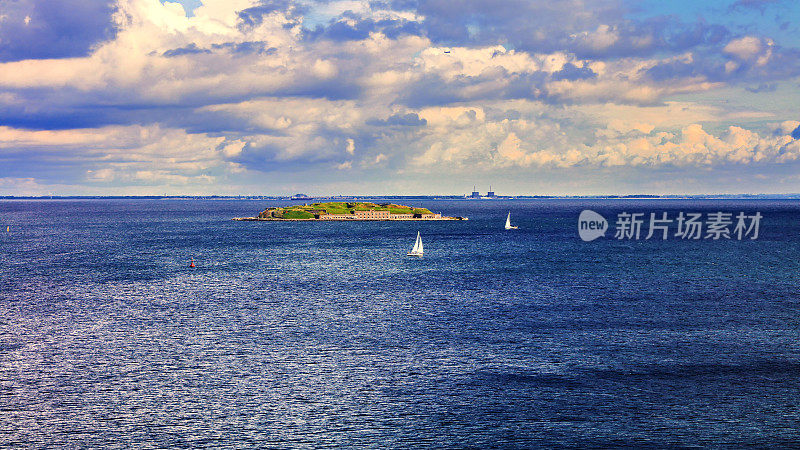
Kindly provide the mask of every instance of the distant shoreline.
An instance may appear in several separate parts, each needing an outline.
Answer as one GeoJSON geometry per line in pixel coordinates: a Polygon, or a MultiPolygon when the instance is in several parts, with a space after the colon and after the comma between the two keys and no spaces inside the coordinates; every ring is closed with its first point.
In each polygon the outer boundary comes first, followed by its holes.
{"type": "Polygon", "coordinates": [[[462,221],[469,220],[468,217],[452,217],[444,216],[437,218],[414,218],[392,219],[364,218],[349,218],[345,219],[341,218],[327,218],[329,219],[321,218],[295,219],[273,218],[245,217],[238,217],[231,219],[235,221],[258,221],[303,222],[356,222],[379,221],[421,221],[425,222],[436,221],[462,221]]]}
{"type": "Polygon", "coordinates": [[[373,196],[327,196],[313,197],[306,199],[293,199],[289,196],[252,195],[244,196],[148,196],[0,196],[0,201],[5,200],[222,200],[292,201],[299,202],[311,200],[371,200],[375,199],[390,200],[441,200],[483,202],[492,202],[514,200],[546,200],[550,199],[561,200],[703,200],[800,200],[800,194],[696,194],[692,195],[584,195],[562,196],[535,195],[499,196],[492,198],[470,198],[463,196],[438,195],[424,196],[377,195],[373,196]]]}

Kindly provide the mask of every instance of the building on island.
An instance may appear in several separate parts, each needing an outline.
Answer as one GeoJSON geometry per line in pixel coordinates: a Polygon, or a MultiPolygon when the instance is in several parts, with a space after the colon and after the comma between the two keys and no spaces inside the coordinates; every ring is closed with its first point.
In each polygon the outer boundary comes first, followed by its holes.
{"type": "Polygon", "coordinates": [[[487,197],[490,198],[494,198],[496,197],[495,193],[492,189],[491,184],[489,187],[489,192],[488,190],[487,197]]]}
{"type": "Polygon", "coordinates": [[[422,214],[400,213],[392,213],[388,211],[372,210],[357,211],[352,214],[321,214],[315,217],[324,220],[401,220],[422,219],[441,219],[441,214],[422,214]]]}
{"type": "Polygon", "coordinates": [[[354,215],[350,214],[324,214],[326,215],[322,215],[318,218],[328,220],[352,220],[356,218],[354,215]]]}
{"type": "Polygon", "coordinates": [[[390,212],[387,210],[356,210],[355,215],[357,219],[390,219],[390,212]]]}

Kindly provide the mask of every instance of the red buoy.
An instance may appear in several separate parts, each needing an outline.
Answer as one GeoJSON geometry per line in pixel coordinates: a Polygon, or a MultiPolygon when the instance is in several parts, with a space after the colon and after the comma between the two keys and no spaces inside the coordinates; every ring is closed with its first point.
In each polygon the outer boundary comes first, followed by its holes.
{"type": "Polygon", "coordinates": [[[195,266],[194,260],[192,257],[191,260],[189,267],[192,268],[196,267],[195,266]]]}

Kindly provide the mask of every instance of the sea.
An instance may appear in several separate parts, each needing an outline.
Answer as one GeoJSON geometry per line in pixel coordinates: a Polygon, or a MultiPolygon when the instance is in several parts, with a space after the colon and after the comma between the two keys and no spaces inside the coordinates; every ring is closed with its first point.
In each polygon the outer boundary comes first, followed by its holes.
{"type": "Polygon", "coordinates": [[[37,448],[640,448],[799,447],[800,435],[800,200],[628,199],[426,200],[404,201],[445,215],[469,217],[467,221],[325,222],[232,222],[286,202],[245,200],[94,199],[90,200],[0,200],[0,446],[37,448]],[[646,239],[651,212],[674,219],[682,213],[702,213],[703,220],[713,213],[761,215],[758,236],[681,239],[674,228],[646,239]],[[588,208],[609,221],[605,235],[587,243],[578,234],[578,216],[588,208]],[[640,239],[614,237],[618,218],[638,212],[644,220],[640,239]],[[407,257],[419,231],[426,251],[423,258],[407,257]],[[508,212],[517,230],[502,229],[508,212]]]}

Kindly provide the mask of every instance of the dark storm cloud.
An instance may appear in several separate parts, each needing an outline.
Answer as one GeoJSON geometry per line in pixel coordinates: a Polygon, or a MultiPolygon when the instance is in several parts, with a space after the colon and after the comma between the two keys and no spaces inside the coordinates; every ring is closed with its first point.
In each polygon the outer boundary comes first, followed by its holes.
{"type": "Polygon", "coordinates": [[[193,54],[204,53],[210,53],[212,52],[208,49],[199,48],[195,43],[193,43],[183,47],[165,51],[162,55],[166,57],[174,57],[193,54]]]}
{"type": "MultiPolygon", "coordinates": [[[[252,143],[247,143],[239,154],[231,158],[231,161],[255,170],[266,172],[277,170],[295,170],[308,168],[303,166],[308,163],[319,164],[332,163],[340,160],[345,141],[349,135],[344,133],[340,130],[327,127],[319,127],[315,133],[324,144],[316,142],[305,142],[302,146],[302,153],[287,155],[283,146],[277,143],[256,144],[252,143]]],[[[296,141],[296,138],[283,136],[285,139],[296,141]]],[[[276,137],[281,135],[277,132],[276,137]]]]}
{"type": "Polygon", "coordinates": [[[533,39],[529,38],[521,40],[519,48],[533,51],[538,47],[546,48],[550,51],[561,50],[571,52],[580,58],[593,59],[604,59],[626,57],[649,57],[666,52],[681,52],[699,48],[718,47],[726,42],[731,34],[726,27],[700,21],[693,23],[682,23],[674,17],[659,16],[638,21],[624,20],[620,18],[594,28],[575,33],[554,34],[546,38],[533,39]],[[609,38],[609,42],[603,42],[604,34],[609,38]]]}
{"type": "Polygon", "coordinates": [[[601,58],[651,55],[665,51],[681,51],[700,46],[710,46],[722,44],[731,34],[723,25],[708,23],[700,17],[695,23],[685,23],[673,16],[658,16],[636,20],[625,19],[629,10],[620,2],[612,0],[593,1],[590,12],[584,1],[568,0],[554,2],[533,2],[525,0],[513,0],[502,2],[483,0],[473,1],[427,0],[407,1],[375,2],[376,6],[393,8],[397,10],[412,10],[424,18],[419,29],[438,45],[493,45],[503,43],[517,49],[534,52],[568,51],[581,58],[601,58]],[[603,43],[597,33],[600,27],[615,35],[612,43],[603,43]]]}
{"type": "Polygon", "coordinates": [[[693,61],[678,60],[660,63],[646,70],[646,75],[653,80],[659,82],[702,75],[717,74],[716,79],[720,74],[724,74],[724,68],[721,62],[714,64],[704,61],[700,63],[693,61]]]}
{"type": "Polygon", "coordinates": [[[112,16],[115,9],[113,1],[107,0],[84,1],[78,0],[44,1],[40,0],[1,0],[0,5],[0,61],[14,61],[26,59],[59,58],[84,56],[90,53],[92,47],[115,36],[116,31],[112,16]]]}
{"type": "Polygon", "coordinates": [[[493,70],[487,71],[478,76],[460,76],[447,80],[436,74],[428,74],[418,80],[398,98],[398,103],[414,108],[429,106],[443,106],[451,103],[481,100],[516,99],[530,99],[547,100],[546,95],[545,84],[550,76],[544,72],[520,73],[509,74],[505,69],[498,68],[493,70]]]}
{"type": "Polygon", "coordinates": [[[600,0],[593,3],[591,15],[584,12],[585,4],[578,0],[566,0],[555,2],[533,2],[526,0],[512,0],[501,2],[485,0],[389,0],[373,2],[373,7],[403,11],[413,11],[424,18],[420,26],[427,37],[438,45],[495,45],[499,43],[507,43],[518,48],[536,47],[538,51],[550,51],[555,44],[554,40],[576,32],[595,28],[600,24],[619,19],[621,13],[619,1],[613,0],[600,0]]]}
{"type": "Polygon", "coordinates": [[[213,44],[208,48],[200,48],[194,43],[178,48],[165,51],[162,55],[166,57],[173,57],[198,54],[210,54],[214,51],[226,51],[232,54],[237,54],[244,55],[251,54],[270,55],[276,52],[277,48],[268,46],[267,42],[263,41],[246,41],[248,42],[233,43],[213,44]]]}
{"type": "Polygon", "coordinates": [[[552,76],[553,80],[566,80],[570,81],[596,78],[597,74],[587,67],[578,67],[571,63],[566,63],[560,71],[555,72],[552,76]]]}
{"type": "Polygon", "coordinates": [[[369,18],[365,18],[348,11],[324,25],[318,25],[311,29],[306,29],[304,33],[305,39],[311,41],[319,39],[326,39],[337,42],[367,39],[370,33],[379,32],[392,39],[407,35],[423,35],[424,31],[420,23],[403,19],[384,19],[376,20],[369,18]]]}
{"type": "Polygon", "coordinates": [[[292,14],[299,14],[306,10],[306,9],[293,0],[263,0],[259,5],[241,10],[238,14],[241,25],[249,27],[257,26],[263,23],[264,17],[275,12],[292,12],[292,14]]]}
{"type": "Polygon", "coordinates": [[[747,60],[736,59],[722,53],[722,49],[707,49],[697,50],[691,59],[680,59],[661,62],[647,69],[645,73],[652,80],[658,82],[664,82],[695,77],[701,77],[712,82],[725,82],[734,84],[755,83],[757,87],[745,87],[752,92],[765,92],[774,87],[774,82],[800,75],[800,50],[776,46],[769,49],[765,48],[762,52],[747,60]],[[725,66],[730,62],[737,63],[732,69],[725,66]]]}
{"type": "Polygon", "coordinates": [[[582,59],[604,59],[628,57],[650,57],[669,52],[681,52],[707,48],[720,49],[733,35],[723,24],[709,22],[708,18],[698,17],[694,22],[685,22],[676,16],[662,15],[632,19],[628,17],[629,9],[623,3],[613,0],[602,0],[593,2],[589,11],[585,2],[577,0],[567,0],[556,2],[534,2],[525,0],[495,1],[404,0],[372,2],[373,7],[413,12],[423,18],[420,22],[401,20],[390,23],[378,23],[347,12],[329,24],[308,31],[310,36],[341,40],[363,39],[371,32],[381,32],[390,37],[406,34],[426,36],[437,46],[483,46],[503,44],[508,47],[533,53],[568,52],[582,59]]]}
{"type": "Polygon", "coordinates": [[[325,38],[334,41],[341,41],[362,40],[367,38],[370,32],[375,31],[375,25],[373,21],[367,20],[359,20],[354,25],[343,20],[337,20],[332,22],[325,26],[319,25],[306,33],[306,37],[312,40],[320,38],[325,38]]]}

